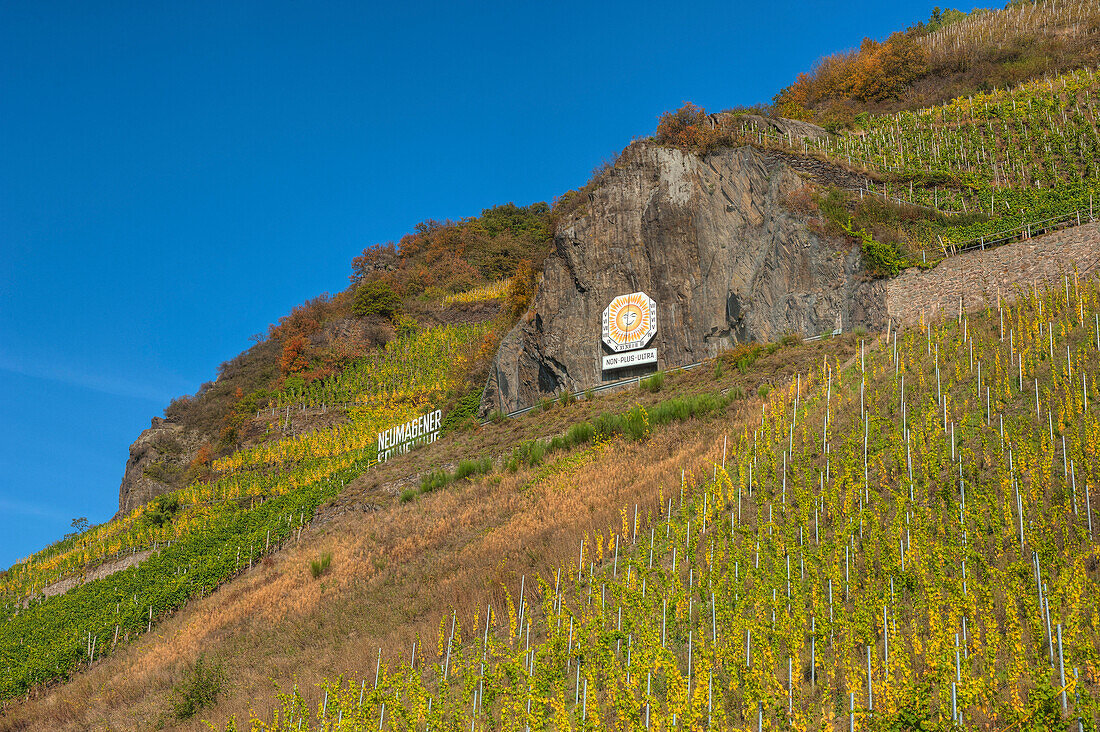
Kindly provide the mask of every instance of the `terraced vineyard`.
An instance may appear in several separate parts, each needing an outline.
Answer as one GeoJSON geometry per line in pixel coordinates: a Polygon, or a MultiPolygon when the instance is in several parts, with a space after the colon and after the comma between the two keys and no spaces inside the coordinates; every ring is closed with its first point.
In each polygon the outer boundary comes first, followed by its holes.
{"type": "Polygon", "coordinates": [[[1085,39],[1096,27],[1096,21],[1100,14],[1100,5],[1093,0],[1041,0],[1037,2],[1011,3],[1000,9],[978,9],[917,39],[931,62],[944,65],[949,64],[961,55],[973,56],[985,52],[992,48],[1003,52],[1018,47],[1021,38],[1048,40],[1055,38],[1085,39]]]}
{"type": "Polygon", "coordinates": [[[377,431],[407,419],[435,404],[463,371],[469,349],[478,347],[494,326],[493,322],[466,326],[442,326],[415,332],[390,343],[382,353],[363,359],[343,374],[295,396],[319,402],[336,396],[356,404],[348,409],[348,424],[280,439],[238,452],[214,463],[216,479],[195,483],[110,522],[59,543],[6,571],[0,584],[4,621],[0,629],[0,699],[22,693],[33,685],[69,674],[79,664],[98,658],[131,637],[152,628],[155,621],[182,605],[188,598],[208,592],[300,529],[321,503],[337,494],[344,484],[374,463],[377,431]],[[154,552],[140,564],[55,596],[40,595],[47,586],[138,551],[154,552]]]}
{"type": "Polygon", "coordinates": [[[1025,237],[1046,225],[1073,224],[1100,216],[1100,137],[1096,99],[1099,88],[1096,69],[1083,69],[1053,78],[1037,80],[1009,89],[975,94],[938,107],[886,115],[861,115],[856,129],[817,139],[773,138],[753,129],[743,134],[746,142],[819,154],[843,164],[873,171],[881,180],[871,183],[870,193],[933,210],[948,216],[942,221],[910,228],[911,249],[925,251],[925,260],[964,244],[978,245],[1005,232],[1025,237]]]}
{"type": "Polygon", "coordinates": [[[1050,186],[1081,178],[1096,178],[1100,173],[1100,144],[1096,124],[1097,75],[1094,69],[1084,69],[1052,79],[1036,80],[1011,89],[976,94],[939,107],[870,118],[859,133],[821,140],[819,150],[886,169],[908,172],[943,171],[974,173],[1001,186],[1050,186]]]}
{"type": "Polygon", "coordinates": [[[705,475],[686,475],[652,506],[623,506],[621,523],[578,542],[576,560],[550,576],[525,578],[500,608],[455,608],[442,619],[437,637],[423,639],[400,658],[380,659],[373,679],[334,679],[317,689],[288,689],[273,718],[248,720],[252,729],[835,729],[968,728],[1029,729],[1094,729],[1100,712],[1100,646],[1096,490],[1100,467],[1096,377],[1100,363],[1100,286],[1069,281],[1049,291],[1022,294],[1017,304],[888,334],[847,367],[828,360],[767,400],[755,424],[730,424],[724,459],[705,475]]]}
{"type": "MultiPolygon", "coordinates": [[[[394,400],[415,399],[419,395],[437,392],[444,388],[452,371],[461,370],[471,344],[476,345],[497,327],[492,321],[468,325],[445,325],[416,331],[389,342],[380,353],[366,356],[333,376],[306,384],[292,384],[279,392],[274,399],[276,407],[320,406],[347,403],[369,404],[380,395],[394,400]]],[[[460,302],[474,302],[483,297],[491,298],[496,291],[494,286],[464,293],[469,299],[460,302]]]]}
{"type": "MultiPolygon", "coordinates": [[[[232,473],[294,462],[311,457],[335,456],[351,451],[367,451],[375,444],[378,432],[391,425],[400,423],[426,410],[441,399],[458,375],[465,373],[471,349],[478,349],[493,332],[495,323],[486,322],[473,325],[449,325],[423,330],[390,342],[380,354],[366,357],[337,375],[299,389],[286,390],[279,395],[278,402],[311,405],[353,403],[348,409],[349,423],[240,450],[215,462],[213,467],[221,473],[232,473]]],[[[281,419],[279,409],[272,409],[272,427],[281,419]]]]}

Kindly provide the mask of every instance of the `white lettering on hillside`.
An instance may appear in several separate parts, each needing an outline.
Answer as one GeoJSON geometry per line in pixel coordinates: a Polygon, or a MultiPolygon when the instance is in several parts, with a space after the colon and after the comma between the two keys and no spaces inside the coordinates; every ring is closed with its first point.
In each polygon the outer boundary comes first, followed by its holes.
{"type": "Polygon", "coordinates": [[[657,349],[638,350],[603,356],[602,365],[604,370],[609,370],[653,363],[657,364],[657,349]]]}
{"type": "Polygon", "coordinates": [[[377,447],[378,461],[382,462],[391,457],[405,453],[417,446],[434,442],[438,439],[442,418],[442,410],[436,410],[413,419],[405,423],[388,428],[379,433],[377,447]]]}

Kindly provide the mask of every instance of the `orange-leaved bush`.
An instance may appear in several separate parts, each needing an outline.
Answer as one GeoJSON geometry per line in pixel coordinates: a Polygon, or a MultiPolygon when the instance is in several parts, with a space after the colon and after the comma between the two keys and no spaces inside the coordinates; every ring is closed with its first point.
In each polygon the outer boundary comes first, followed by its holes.
{"type": "Polygon", "coordinates": [[[693,103],[685,102],[682,107],[674,112],[665,112],[660,117],[655,136],[659,143],[690,150],[704,150],[710,147],[712,137],[706,111],[693,103]]]}

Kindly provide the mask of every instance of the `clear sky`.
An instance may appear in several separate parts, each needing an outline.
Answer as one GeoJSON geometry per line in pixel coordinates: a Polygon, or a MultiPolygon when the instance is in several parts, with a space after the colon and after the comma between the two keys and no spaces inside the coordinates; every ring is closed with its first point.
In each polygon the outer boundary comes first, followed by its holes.
{"type": "Polygon", "coordinates": [[[368,244],[397,239],[421,220],[468,217],[495,203],[544,201],[584,183],[593,167],[637,137],[653,132],[658,114],[689,100],[710,109],[764,102],[821,56],[929,17],[931,2],[671,2],[433,3],[305,2],[0,2],[0,506],[0,566],[5,567],[65,534],[74,516],[101,523],[114,513],[129,444],[174,395],[193,392],[270,323],[306,298],[346,287],[350,259],[368,244]]]}

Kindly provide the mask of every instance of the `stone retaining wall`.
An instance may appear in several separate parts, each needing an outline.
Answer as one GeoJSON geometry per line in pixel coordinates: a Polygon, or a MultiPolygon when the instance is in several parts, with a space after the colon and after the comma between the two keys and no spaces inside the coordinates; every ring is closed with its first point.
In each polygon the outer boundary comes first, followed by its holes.
{"type": "MultiPolygon", "coordinates": [[[[76,574],[68,576],[39,590],[39,597],[50,597],[62,594],[82,584],[106,577],[140,563],[153,554],[151,549],[131,554],[127,554],[118,559],[106,561],[90,570],[85,574],[76,574]]],[[[24,599],[20,605],[24,608],[28,607],[29,599],[24,599]]]]}
{"type": "Polygon", "coordinates": [[[1011,298],[1018,290],[1062,280],[1065,275],[1091,276],[1100,269],[1100,222],[1067,229],[1032,239],[983,251],[974,251],[949,257],[931,270],[910,269],[888,282],[886,296],[887,315],[895,323],[913,323],[940,313],[957,314],[961,301],[963,309],[972,309],[996,302],[997,298],[1011,298]]]}

